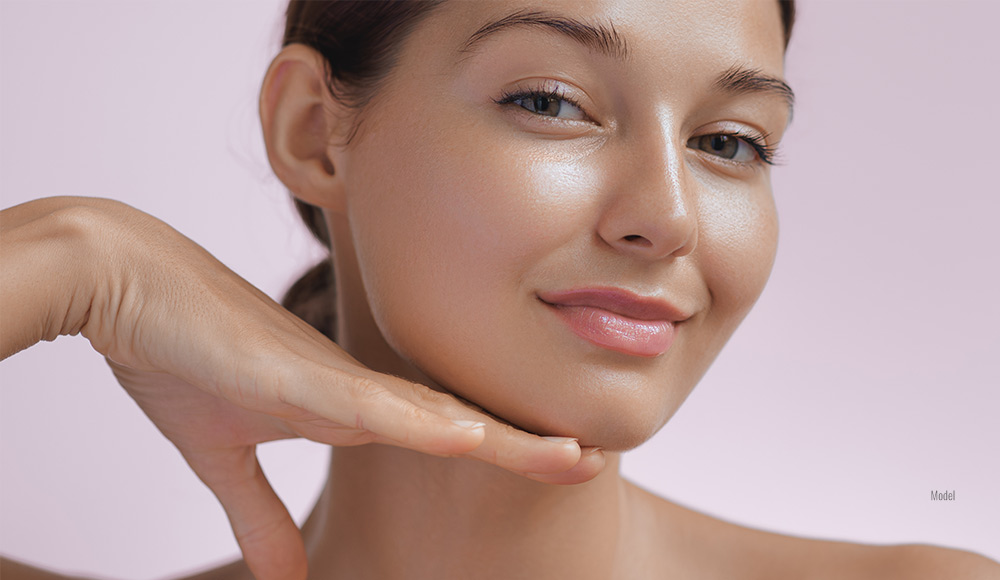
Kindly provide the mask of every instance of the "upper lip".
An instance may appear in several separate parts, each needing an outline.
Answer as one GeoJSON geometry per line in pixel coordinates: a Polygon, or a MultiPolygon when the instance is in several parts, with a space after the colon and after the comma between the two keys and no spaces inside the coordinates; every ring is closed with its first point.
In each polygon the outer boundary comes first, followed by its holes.
{"type": "Polygon", "coordinates": [[[609,287],[593,287],[560,291],[540,292],[537,295],[542,301],[552,305],[565,306],[589,306],[599,308],[628,317],[641,320],[666,320],[672,322],[678,322],[690,317],[679,308],[668,302],[659,298],[642,296],[624,289],[609,287]]]}

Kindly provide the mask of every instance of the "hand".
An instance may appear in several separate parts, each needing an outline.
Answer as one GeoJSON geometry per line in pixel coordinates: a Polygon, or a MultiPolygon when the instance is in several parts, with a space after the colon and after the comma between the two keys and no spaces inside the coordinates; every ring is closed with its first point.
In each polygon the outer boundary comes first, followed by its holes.
{"type": "Polygon", "coordinates": [[[364,367],[341,348],[232,272],[198,245],[155,218],[123,204],[102,200],[82,214],[88,231],[95,233],[87,250],[94,255],[96,293],[81,333],[107,358],[118,380],[166,437],[175,444],[194,471],[216,495],[226,511],[249,568],[258,579],[305,578],[305,551],[296,526],[264,477],[254,452],[257,443],[299,436],[331,445],[390,444],[438,456],[466,456],[476,458],[540,481],[552,483],[579,483],[593,478],[605,465],[602,452],[583,454],[576,442],[555,443],[510,427],[450,396],[364,367]]]}

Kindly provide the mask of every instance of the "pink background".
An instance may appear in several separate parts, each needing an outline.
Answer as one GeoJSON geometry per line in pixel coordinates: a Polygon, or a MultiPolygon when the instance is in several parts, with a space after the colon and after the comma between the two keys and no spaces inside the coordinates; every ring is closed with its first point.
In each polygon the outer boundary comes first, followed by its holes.
{"type": "MultiPolygon", "coordinates": [[[[623,461],[626,476],[671,499],[740,523],[788,533],[872,542],[925,542],[972,549],[1000,560],[1000,392],[998,274],[1000,191],[996,181],[1000,58],[994,35],[1000,12],[997,2],[803,2],[786,73],[800,100],[785,143],[787,164],[773,173],[782,226],[780,254],[768,289],[702,383],[667,428],[623,461]],[[930,502],[932,490],[956,490],[956,502],[930,502]]],[[[280,1],[5,2],[0,5],[0,186],[3,207],[55,193],[106,196],[126,201],[167,221],[273,297],[319,255],[266,163],[256,118],[256,90],[279,40],[280,1]]],[[[0,364],[0,553],[65,571],[136,580],[170,576],[236,556],[237,549],[220,506],[124,393],[84,338],[63,338],[25,351],[0,364]]],[[[260,451],[265,469],[299,521],[307,513],[324,477],[326,452],[321,445],[298,441],[267,444],[260,451]]]]}

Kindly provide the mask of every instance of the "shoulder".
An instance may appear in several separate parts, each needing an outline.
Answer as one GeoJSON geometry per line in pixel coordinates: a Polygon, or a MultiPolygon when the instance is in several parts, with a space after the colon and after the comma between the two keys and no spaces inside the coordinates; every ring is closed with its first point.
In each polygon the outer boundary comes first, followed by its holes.
{"type": "Polygon", "coordinates": [[[946,578],[950,580],[1000,580],[1000,565],[982,556],[964,551],[929,545],[877,545],[799,537],[728,525],[743,529],[733,534],[734,538],[744,538],[746,549],[736,551],[744,556],[744,565],[764,564],[779,573],[767,576],[774,579],[787,578],[818,580],[833,580],[849,578],[855,580],[938,580],[946,578]]]}
{"type": "Polygon", "coordinates": [[[916,580],[946,578],[957,580],[1000,580],[1000,564],[981,555],[966,551],[927,545],[913,545],[874,547],[879,552],[874,558],[874,567],[885,571],[878,577],[891,578],[904,578],[916,580]]]}
{"type": "Polygon", "coordinates": [[[724,522],[735,529],[728,537],[740,547],[731,547],[731,552],[739,556],[739,568],[767,571],[759,576],[749,576],[754,579],[837,580],[841,579],[868,580],[1000,580],[1000,564],[980,555],[965,551],[929,545],[877,545],[800,537],[753,529],[724,522]]]}
{"type": "Polygon", "coordinates": [[[807,538],[765,531],[735,524],[679,505],[639,489],[648,513],[659,520],[655,535],[661,543],[661,553],[673,553],[673,557],[685,559],[684,572],[703,578],[714,578],[730,580],[832,580],[836,579],[867,580],[936,580],[946,578],[950,580],[1000,580],[1000,564],[975,553],[927,545],[875,545],[807,538]],[[672,545],[668,550],[662,550],[663,544],[672,545]]]}

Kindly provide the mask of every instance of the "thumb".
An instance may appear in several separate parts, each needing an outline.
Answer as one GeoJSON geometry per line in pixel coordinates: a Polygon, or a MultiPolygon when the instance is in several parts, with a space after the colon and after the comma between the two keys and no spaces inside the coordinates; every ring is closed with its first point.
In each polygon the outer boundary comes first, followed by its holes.
{"type": "Polygon", "coordinates": [[[305,580],[307,576],[307,558],[301,534],[287,510],[267,480],[260,466],[253,446],[200,452],[187,460],[202,481],[213,491],[225,510],[248,567],[257,580],[305,580]]]}

